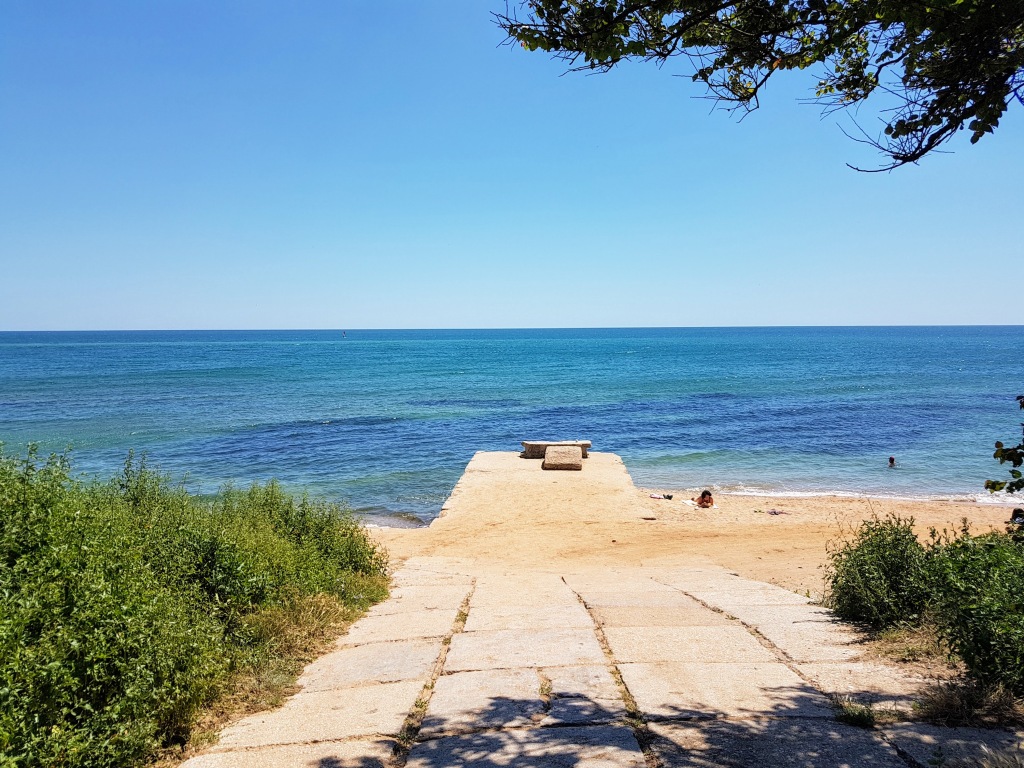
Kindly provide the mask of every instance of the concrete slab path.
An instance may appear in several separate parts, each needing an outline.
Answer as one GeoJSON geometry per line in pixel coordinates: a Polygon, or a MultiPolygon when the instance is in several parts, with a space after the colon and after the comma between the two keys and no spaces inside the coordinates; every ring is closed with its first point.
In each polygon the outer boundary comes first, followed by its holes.
{"type": "MultiPolygon", "coordinates": [[[[680,567],[509,569],[497,562],[422,555],[410,558],[394,573],[391,598],[370,610],[330,652],[307,667],[297,684],[302,688],[278,710],[255,715],[226,728],[215,747],[185,763],[186,768],[331,768],[489,766],[643,767],[796,766],[811,768],[929,766],[948,754],[960,758],[980,754],[982,744],[1001,746],[1020,741],[1016,733],[944,729],[908,724],[869,732],[836,722],[828,695],[840,694],[884,706],[908,706],[919,683],[895,668],[859,659],[862,636],[802,596],[710,566],[680,567]]],[[[486,472],[467,473],[449,504],[448,526],[460,501],[495,489],[494,456],[487,454],[486,472]],[[479,487],[465,478],[487,478],[479,487]]],[[[599,454],[591,454],[575,477],[585,479],[599,454]]],[[[506,477],[511,486],[526,476],[522,464],[506,477]]],[[[497,495],[515,498],[513,486],[497,495]]]]}

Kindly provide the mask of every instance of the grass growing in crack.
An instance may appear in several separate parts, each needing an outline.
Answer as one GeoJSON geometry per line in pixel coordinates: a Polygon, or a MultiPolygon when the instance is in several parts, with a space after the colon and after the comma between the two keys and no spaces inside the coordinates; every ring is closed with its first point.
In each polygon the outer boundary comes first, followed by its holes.
{"type": "Polygon", "coordinates": [[[442,640],[442,650],[435,662],[431,677],[424,686],[411,711],[407,716],[397,737],[393,753],[392,768],[401,768],[405,765],[412,747],[420,732],[436,682],[443,668],[452,638],[463,630],[468,616],[469,605],[475,586],[475,582],[469,593],[464,599],[458,611],[451,632],[442,640]]]}
{"type": "Polygon", "coordinates": [[[875,710],[869,705],[862,704],[847,696],[834,695],[832,701],[836,720],[845,724],[866,729],[874,728],[877,723],[877,716],[875,710]]]}
{"type": "Polygon", "coordinates": [[[433,683],[428,683],[423,690],[425,694],[418,697],[411,711],[398,735],[398,742],[407,753],[420,729],[429,704],[429,693],[433,688],[433,683]]]}
{"type": "Polygon", "coordinates": [[[553,691],[553,687],[552,683],[549,679],[545,678],[541,680],[540,691],[540,695],[542,699],[547,700],[551,698],[553,691]]]}

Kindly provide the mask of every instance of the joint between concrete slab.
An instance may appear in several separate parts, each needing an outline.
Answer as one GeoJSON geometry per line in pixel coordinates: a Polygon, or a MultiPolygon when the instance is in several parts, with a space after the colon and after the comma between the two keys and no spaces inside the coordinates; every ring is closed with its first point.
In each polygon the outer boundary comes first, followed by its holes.
{"type": "Polygon", "coordinates": [[[896,754],[904,763],[912,768],[929,768],[918,761],[908,752],[893,739],[883,732],[876,734],[883,742],[893,749],[896,754]]]}
{"type": "Polygon", "coordinates": [[[646,720],[624,680],[600,622],[595,617],[591,608],[582,595],[570,586],[563,576],[562,580],[572,592],[591,618],[594,632],[605,656],[609,669],[618,689],[627,713],[626,721],[631,730],[644,758],[646,768],[664,768],[661,759],[652,747],[654,736],[648,729],[646,720]]]}
{"type": "Polygon", "coordinates": [[[739,624],[758,641],[760,645],[773,654],[779,662],[785,666],[805,683],[824,693],[810,678],[799,669],[794,659],[766,637],[754,626],[744,621],[738,617],[724,610],[701,599],[694,594],[678,587],[664,582],[657,582],[669,587],[694,600],[704,607],[711,611],[722,615],[739,624]]]}
{"type": "Polygon", "coordinates": [[[508,725],[488,726],[472,728],[462,728],[450,731],[441,730],[435,731],[426,736],[416,739],[416,744],[424,744],[449,738],[514,732],[525,733],[540,731],[579,730],[606,728],[611,725],[624,725],[629,728],[630,723],[618,718],[610,718],[606,720],[596,720],[583,723],[561,722],[535,723],[516,725],[508,725]]]}
{"type": "Polygon", "coordinates": [[[402,768],[406,765],[412,745],[416,740],[435,685],[443,670],[452,639],[456,635],[463,631],[468,615],[471,600],[476,588],[476,579],[472,578],[468,592],[461,603],[451,630],[442,641],[441,648],[429,678],[415,704],[402,726],[394,752],[393,768],[402,768]]]}
{"type": "Polygon", "coordinates": [[[214,745],[204,750],[202,754],[240,754],[265,752],[279,749],[283,747],[297,747],[334,744],[359,743],[375,740],[392,741],[396,738],[393,733],[376,733],[358,734],[334,738],[276,742],[271,744],[226,746],[214,745]]]}

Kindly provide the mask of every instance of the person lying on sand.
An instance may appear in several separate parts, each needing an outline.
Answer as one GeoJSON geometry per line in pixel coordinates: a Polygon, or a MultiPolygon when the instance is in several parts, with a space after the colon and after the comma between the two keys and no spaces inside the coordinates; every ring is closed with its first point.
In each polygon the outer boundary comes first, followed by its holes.
{"type": "Polygon", "coordinates": [[[714,500],[710,490],[703,490],[699,497],[690,499],[699,507],[704,508],[710,508],[714,506],[714,500]]]}

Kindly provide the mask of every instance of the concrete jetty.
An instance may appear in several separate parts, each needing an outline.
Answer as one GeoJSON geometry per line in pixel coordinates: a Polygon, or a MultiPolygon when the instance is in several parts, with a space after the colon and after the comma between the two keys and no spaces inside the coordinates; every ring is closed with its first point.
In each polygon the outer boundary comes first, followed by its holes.
{"type": "Polygon", "coordinates": [[[581,472],[551,473],[515,454],[481,453],[472,460],[439,519],[427,530],[410,532],[422,554],[410,555],[395,569],[391,598],[370,610],[330,652],[308,666],[297,683],[301,689],[279,709],[251,716],[225,729],[215,747],[185,763],[186,768],[370,768],[439,768],[443,766],[715,767],[766,766],[906,768],[980,754],[983,744],[995,748],[1017,744],[1021,736],[1007,731],[972,731],[906,723],[866,730],[837,722],[833,700],[837,695],[877,707],[909,711],[921,680],[862,656],[862,636],[806,597],[710,564],[601,565],[599,554],[580,559],[569,555],[581,546],[598,546],[586,533],[591,521],[615,519],[625,531],[643,522],[626,500],[637,493],[618,456],[591,452],[581,472]],[[439,554],[432,541],[476,535],[472,558],[439,554]],[[524,543],[516,533],[526,520],[546,533],[538,543],[536,527],[524,543]],[[528,506],[539,497],[548,500],[540,514],[528,506]]]}

